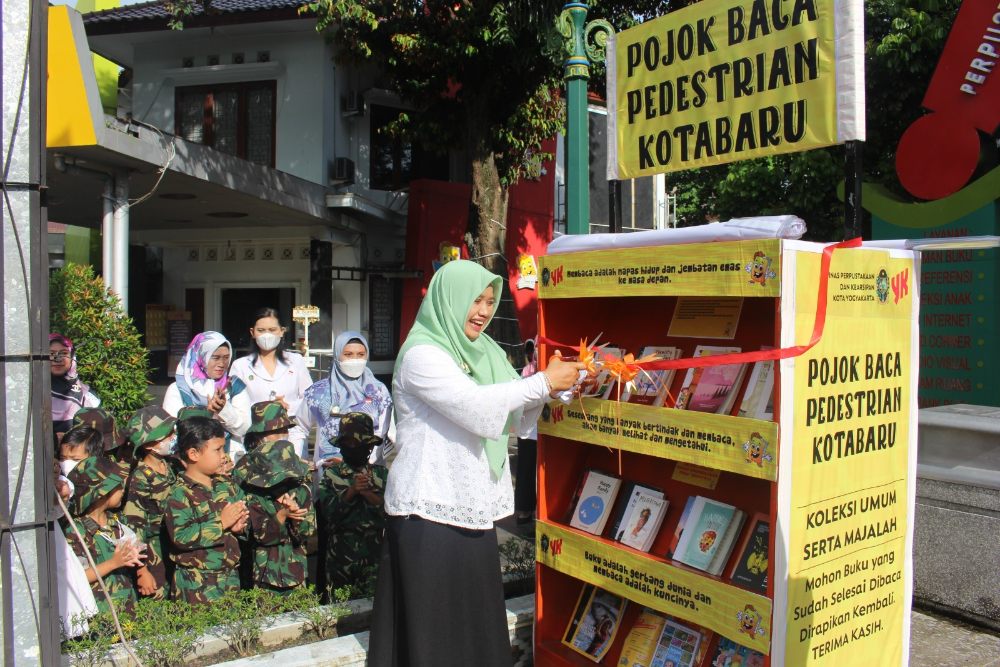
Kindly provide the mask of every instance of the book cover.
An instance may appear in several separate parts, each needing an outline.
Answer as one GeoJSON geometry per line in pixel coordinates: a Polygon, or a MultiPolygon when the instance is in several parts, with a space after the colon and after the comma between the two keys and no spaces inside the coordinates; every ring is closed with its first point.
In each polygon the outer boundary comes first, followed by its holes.
{"type": "Polygon", "coordinates": [[[562,641],[571,649],[595,662],[601,661],[612,645],[627,605],[627,600],[597,587],[588,584],[583,587],[575,610],[569,622],[562,641]]]}
{"type": "Polygon", "coordinates": [[[732,583],[760,593],[765,594],[767,589],[767,574],[769,558],[769,519],[766,514],[758,513],[750,520],[748,533],[737,551],[737,557],[729,577],[732,583]]]}
{"type": "MultiPolygon", "coordinates": [[[[607,398],[615,384],[614,379],[607,370],[601,369],[594,378],[585,378],[580,386],[580,395],[583,397],[594,397],[607,398]]],[[[596,353],[599,359],[603,361],[605,357],[611,357],[617,359],[621,359],[623,355],[622,349],[615,347],[604,347],[596,353]]]]}
{"type": "Polygon", "coordinates": [[[702,634],[693,628],[668,618],[665,623],[659,639],[657,649],[650,667],[693,667],[702,641],[702,634]]]}
{"type": "MultiPolygon", "coordinates": [[[[630,390],[623,390],[622,400],[628,402],[655,406],[659,407],[664,405],[676,372],[672,369],[662,371],[648,371],[640,372],[633,381],[634,389],[630,390]]],[[[639,358],[655,355],[657,360],[664,360],[680,358],[681,350],[675,347],[647,346],[641,350],[639,358]]]]}
{"type": "Polygon", "coordinates": [[[673,557],[687,521],[696,498],[696,496],[689,496],[673,534],[669,548],[668,557],[673,557]]]}
{"type": "Polygon", "coordinates": [[[765,663],[765,655],[736,643],[724,637],[721,637],[714,657],[711,663],[711,667],[763,667],[765,663]]]}
{"type": "Polygon", "coordinates": [[[701,412],[723,414],[730,410],[734,401],[746,368],[746,364],[732,364],[727,365],[704,368],[696,386],[692,387],[691,395],[686,409],[701,412]]]}
{"type": "Polygon", "coordinates": [[[661,490],[630,481],[623,483],[618,495],[620,499],[614,517],[614,521],[609,522],[612,528],[606,535],[610,538],[620,542],[625,522],[630,518],[630,514],[641,494],[647,494],[662,498],[664,494],[661,490]]]}
{"type": "Polygon", "coordinates": [[[574,508],[572,517],[570,521],[571,526],[593,534],[599,535],[603,532],[621,484],[621,480],[616,477],[592,470],[588,470],[584,478],[579,495],[579,499],[574,508]]]}
{"type": "MultiPolygon", "coordinates": [[[[713,371],[709,377],[714,377],[716,381],[721,381],[727,375],[735,372],[726,370],[722,376],[717,369],[728,369],[734,367],[737,373],[742,364],[733,364],[725,366],[694,368],[688,369],[687,373],[676,398],[674,407],[678,409],[693,409],[692,404],[694,397],[700,386],[706,373],[713,371]]],[[[741,352],[741,347],[713,346],[700,345],[695,348],[692,357],[698,357],[741,352]]],[[[714,401],[715,405],[714,409],[702,409],[699,411],[714,412],[722,406],[728,394],[724,393],[714,401]]],[[[701,391],[709,397],[716,392],[718,386],[709,391],[707,387],[701,391]]],[[[703,402],[704,398],[699,400],[703,402]]]]}
{"type": "Polygon", "coordinates": [[[650,667],[658,646],[658,642],[667,620],[665,616],[649,608],[644,608],[630,630],[624,642],[622,652],[617,664],[621,667],[650,667]]]}
{"type": "MultiPolygon", "coordinates": [[[[756,362],[753,366],[748,383],[739,407],[738,416],[759,419],[772,419],[773,408],[769,413],[768,406],[772,404],[772,397],[774,381],[774,360],[765,360],[756,362]]],[[[771,349],[765,346],[762,350],[771,349]]]]}
{"type": "Polygon", "coordinates": [[[717,576],[721,575],[727,564],[740,534],[746,517],[746,513],[738,510],[731,521],[729,526],[720,542],[715,555],[709,567],[706,571],[710,574],[717,576]]]}
{"type": "Polygon", "coordinates": [[[619,539],[621,543],[644,552],[649,551],[658,533],[669,505],[668,501],[661,494],[655,495],[639,491],[635,504],[623,526],[619,539]]]}
{"type": "Polygon", "coordinates": [[[698,495],[693,505],[673,558],[679,562],[707,572],[718,550],[723,538],[738,510],[732,506],[703,497],[698,495]]]}

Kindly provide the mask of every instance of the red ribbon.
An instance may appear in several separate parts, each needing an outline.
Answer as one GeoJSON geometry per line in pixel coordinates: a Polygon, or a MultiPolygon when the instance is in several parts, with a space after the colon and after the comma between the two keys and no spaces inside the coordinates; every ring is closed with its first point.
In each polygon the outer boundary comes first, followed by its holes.
{"type": "MultiPolygon", "coordinates": [[[[635,363],[631,367],[644,370],[668,370],[698,368],[770,360],[779,360],[800,356],[809,350],[821,340],[826,322],[828,295],[829,269],[834,251],[840,249],[862,247],[861,237],[826,246],[822,254],[819,286],[815,318],[811,338],[807,344],[768,350],[663,360],[635,363]]],[[[559,348],[574,349],[574,345],[567,345],[539,335],[539,342],[559,348]]]]}

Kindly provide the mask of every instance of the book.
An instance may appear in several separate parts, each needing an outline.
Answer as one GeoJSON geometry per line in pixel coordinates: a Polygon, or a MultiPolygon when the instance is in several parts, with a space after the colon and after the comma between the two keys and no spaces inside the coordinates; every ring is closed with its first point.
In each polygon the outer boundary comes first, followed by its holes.
{"type": "Polygon", "coordinates": [[[609,517],[621,484],[622,479],[593,470],[587,470],[580,488],[579,498],[574,507],[570,523],[572,527],[597,535],[602,533],[609,517]]]}
{"type": "Polygon", "coordinates": [[[617,538],[621,543],[646,553],[650,550],[662,524],[669,504],[668,500],[663,497],[662,493],[656,494],[645,492],[641,490],[636,493],[636,501],[630,512],[623,522],[621,531],[617,538]]]}
{"type": "Polygon", "coordinates": [[[721,637],[714,657],[711,663],[711,667],[763,667],[765,660],[765,655],[738,644],[724,637],[721,637]]]}
{"type": "Polygon", "coordinates": [[[596,662],[600,662],[609,650],[619,629],[622,617],[627,607],[627,600],[590,584],[585,584],[581,592],[575,610],[569,621],[562,642],[574,651],[596,662]]]}
{"type": "MultiPolygon", "coordinates": [[[[634,388],[622,390],[622,401],[659,407],[664,405],[675,375],[675,370],[658,370],[640,372],[633,381],[634,388]]],[[[678,359],[682,351],[677,347],[646,346],[641,351],[639,358],[655,355],[657,360],[678,359]]]]}
{"type": "Polygon", "coordinates": [[[746,513],[738,509],[719,543],[715,555],[706,571],[710,574],[717,576],[721,575],[727,564],[740,534],[746,517],[746,513]]]}
{"type": "Polygon", "coordinates": [[[659,639],[655,655],[649,667],[692,667],[697,664],[695,659],[702,641],[702,634],[693,628],[668,618],[665,623],[659,639]]]}
{"type": "Polygon", "coordinates": [[[689,496],[676,527],[670,543],[668,556],[672,558],[676,550],[685,525],[695,500],[697,496],[689,496]]]}
{"type": "MultiPolygon", "coordinates": [[[[594,378],[590,378],[584,379],[580,387],[580,395],[583,397],[598,397],[606,399],[612,397],[611,393],[616,383],[610,372],[602,368],[594,378]]],[[[610,357],[620,359],[624,356],[621,349],[616,347],[603,347],[596,354],[599,359],[603,361],[605,357],[610,357]]]]}
{"type": "Polygon", "coordinates": [[[673,555],[673,559],[700,570],[708,571],[711,566],[733,521],[739,519],[739,510],[733,506],[698,495],[692,505],[680,538],[673,555]]]}
{"type": "Polygon", "coordinates": [[[648,608],[643,609],[627,635],[617,664],[621,667],[650,667],[657,649],[660,636],[666,623],[666,616],[648,608]]]}
{"type": "MultiPolygon", "coordinates": [[[[742,378],[742,374],[745,370],[745,364],[730,364],[729,365],[688,369],[687,373],[676,398],[674,408],[717,413],[723,408],[730,394],[735,392],[738,378],[742,378]]],[[[709,356],[741,352],[743,348],[737,347],[699,345],[695,349],[693,357],[709,356]]]]}
{"type": "MultiPolygon", "coordinates": [[[[762,360],[754,363],[749,380],[738,410],[738,416],[759,419],[773,419],[773,402],[772,398],[774,382],[774,360],[762,360]]],[[[762,350],[772,349],[769,347],[763,347],[762,350]]]]}
{"type": "Polygon", "coordinates": [[[638,498],[640,491],[663,498],[663,494],[661,490],[643,485],[633,481],[628,481],[623,483],[618,495],[619,501],[615,511],[613,521],[608,521],[611,528],[605,535],[609,538],[620,542],[619,534],[623,528],[623,524],[638,498]]]}
{"type": "Polygon", "coordinates": [[[767,585],[767,574],[769,558],[769,517],[765,514],[757,513],[750,520],[747,534],[737,550],[737,557],[729,575],[730,581],[735,584],[766,595],[767,585]]]}

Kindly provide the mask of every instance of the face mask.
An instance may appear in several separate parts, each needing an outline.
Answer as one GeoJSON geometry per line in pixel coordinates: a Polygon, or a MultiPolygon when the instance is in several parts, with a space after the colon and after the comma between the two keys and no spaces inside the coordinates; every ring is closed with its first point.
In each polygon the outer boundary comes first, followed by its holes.
{"type": "Polygon", "coordinates": [[[370,453],[362,448],[353,447],[341,450],[341,456],[346,464],[353,468],[360,468],[365,466],[368,462],[370,453]]]}
{"type": "Polygon", "coordinates": [[[257,345],[261,350],[268,351],[275,349],[281,341],[281,335],[270,333],[264,333],[256,336],[255,340],[257,345]]]}
{"type": "Polygon", "coordinates": [[[176,446],[177,440],[176,436],[173,436],[168,439],[161,441],[153,450],[156,454],[162,457],[165,457],[173,454],[176,446]]]}
{"type": "Polygon", "coordinates": [[[76,467],[79,461],[71,459],[59,461],[60,468],[63,476],[68,477],[69,473],[76,467]]]}
{"type": "Polygon", "coordinates": [[[366,368],[367,360],[365,359],[349,359],[338,361],[338,365],[341,371],[348,377],[354,379],[360,377],[366,368]]]}

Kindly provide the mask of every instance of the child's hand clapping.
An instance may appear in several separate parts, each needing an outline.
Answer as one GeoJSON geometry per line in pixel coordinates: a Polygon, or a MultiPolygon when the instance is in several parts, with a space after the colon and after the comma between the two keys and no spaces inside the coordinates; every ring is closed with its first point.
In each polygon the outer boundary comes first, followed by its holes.
{"type": "Polygon", "coordinates": [[[121,541],[116,545],[114,553],[112,557],[116,564],[116,569],[122,567],[138,567],[142,565],[146,557],[137,543],[130,541],[121,541]]]}
{"type": "Polygon", "coordinates": [[[223,529],[233,532],[241,532],[246,524],[246,520],[249,515],[245,502],[240,501],[233,503],[229,503],[223,509],[220,514],[223,529]]]}
{"type": "Polygon", "coordinates": [[[306,517],[308,510],[300,507],[291,495],[286,493],[279,497],[276,502],[283,507],[278,512],[279,520],[289,520],[297,522],[302,521],[306,517]]]}

